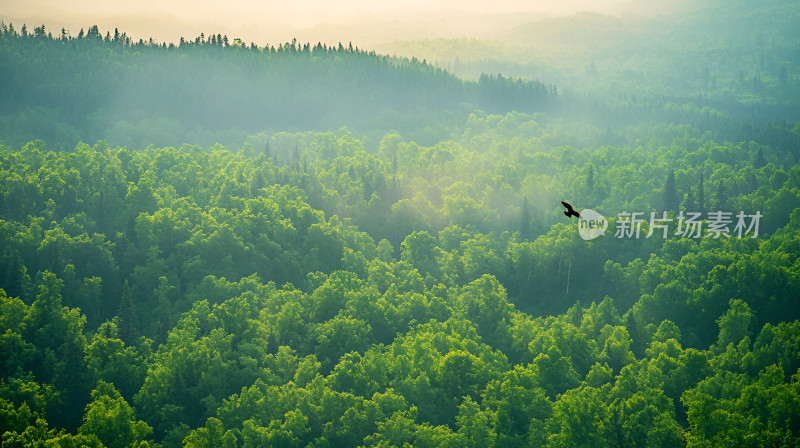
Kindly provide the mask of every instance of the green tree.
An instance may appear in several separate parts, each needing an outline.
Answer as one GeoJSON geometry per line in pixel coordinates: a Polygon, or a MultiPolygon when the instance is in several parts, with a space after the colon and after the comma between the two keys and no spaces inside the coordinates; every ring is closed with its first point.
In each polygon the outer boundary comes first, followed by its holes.
{"type": "Polygon", "coordinates": [[[440,278],[440,268],[438,262],[438,258],[441,251],[437,244],[437,240],[427,232],[422,231],[420,232],[413,232],[404,239],[401,245],[401,259],[409,263],[418,269],[420,273],[423,277],[429,274],[436,278],[440,278]]]}
{"type": "Polygon", "coordinates": [[[552,398],[567,391],[572,388],[576,387],[579,383],[578,375],[575,371],[569,358],[562,356],[562,352],[556,346],[552,346],[545,352],[541,353],[534,359],[533,363],[536,367],[542,385],[547,392],[547,395],[552,398]]]}
{"type": "Polygon", "coordinates": [[[188,436],[183,441],[184,446],[194,448],[237,448],[237,438],[234,432],[230,430],[226,430],[222,422],[218,419],[213,417],[209,417],[206,422],[205,426],[195,430],[188,436]]]}
{"type": "Polygon", "coordinates": [[[481,411],[479,405],[467,396],[463,400],[458,409],[458,414],[456,418],[456,425],[458,429],[458,433],[463,436],[466,441],[467,446],[471,448],[478,447],[490,447],[495,446],[496,435],[489,425],[489,419],[485,412],[481,411]]]}
{"type": "Polygon", "coordinates": [[[717,320],[720,329],[716,345],[719,350],[723,350],[731,343],[736,344],[743,338],[749,334],[749,329],[753,316],[751,309],[746,303],[738,299],[731,299],[729,303],[729,310],[717,320]]]}
{"type": "Polygon", "coordinates": [[[566,392],[553,404],[553,414],[549,421],[550,433],[547,439],[548,446],[559,447],[603,447],[608,446],[611,436],[611,416],[607,405],[602,401],[600,389],[583,386],[566,392]]]}
{"type": "Polygon", "coordinates": [[[136,419],[133,409],[128,404],[112,384],[100,380],[91,394],[92,401],[87,407],[83,420],[83,424],[78,431],[83,434],[92,434],[98,437],[104,445],[113,448],[124,448],[145,440],[152,432],[152,428],[144,422],[136,419]]]}
{"type": "MultiPolygon", "coordinates": [[[[147,363],[137,347],[133,346],[128,346],[120,339],[116,325],[113,321],[102,324],[92,336],[85,349],[85,357],[87,366],[93,378],[113,384],[126,400],[131,400],[136,392],[142,387],[147,369],[147,363]]],[[[149,343],[146,342],[140,347],[149,351],[149,343]]]]}
{"type": "Polygon", "coordinates": [[[676,187],[675,176],[674,170],[671,169],[667,177],[663,190],[662,208],[666,211],[677,211],[679,207],[679,194],[676,187]]]}
{"type": "Polygon", "coordinates": [[[697,201],[696,203],[698,211],[703,212],[706,210],[705,194],[704,187],[704,183],[703,174],[701,173],[699,181],[697,197],[697,201]]]}
{"type": "Polygon", "coordinates": [[[136,323],[135,310],[128,281],[126,278],[123,287],[123,293],[119,303],[118,320],[119,335],[123,342],[129,345],[133,343],[136,336],[136,323]]]}
{"type": "Polygon", "coordinates": [[[763,148],[759,147],[758,151],[754,159],[753,164],[753,168],[755,169],[759,169],[764,167],[767,163],[763,153],[763,148]]]}

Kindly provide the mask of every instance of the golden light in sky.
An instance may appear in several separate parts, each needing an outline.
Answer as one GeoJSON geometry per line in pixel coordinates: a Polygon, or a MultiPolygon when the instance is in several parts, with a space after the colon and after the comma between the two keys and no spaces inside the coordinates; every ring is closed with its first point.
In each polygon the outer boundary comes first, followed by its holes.
{"type": "Polygon", "coordinates": [[[224,1],[214,0],[148,0],[117,2],[102,0],[76,0],[67,2],[50,0],[3,0],[0,19],[17,24],[27,23],[29,27],[45,24],[51,31],[66,28],[72,35],[95,24],[102,30],[119,29],[136,38],[154,37],[158,41],[176,42],[182,37],[192,38],[203,32],[223,33],[249,41],[264,43],[288,41],[295,37],[301,40],[355,40],[378,42],[399,38],[471,36],[492,31],[485,26],[500,20],[505,25],[514,20],[520,23],[547,15],[557,15],[587,10],[602,11],[624,4],[622,0],[589,1],[585,0],[569,0],[558,2],[542,0],[497,0],[490,2],[479,0],[442,0],[428,1],[416,0],[386,1],[354,0],[335,2],[315,0],[273,1],[241,0],[224,1]],[[405,33],[391,32],[390,23],[417,23],[415,27],[403,26],[405,33]],[[487,16],[483,22],[479,15],[487,16]]]}

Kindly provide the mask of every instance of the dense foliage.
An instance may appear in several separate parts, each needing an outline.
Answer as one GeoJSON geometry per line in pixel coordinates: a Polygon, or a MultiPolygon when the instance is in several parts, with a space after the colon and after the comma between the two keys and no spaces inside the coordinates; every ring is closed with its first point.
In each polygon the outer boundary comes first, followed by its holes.
{"type": "MultiPolygon", "coordinates": [[[[794,440],[798,430],[800,346],[797,319],[800,170],[783,170],[777,160],[755,169],[752,164],[763,147],[702,145],[690,152],[683,147],[573,149],[560,146],[513,151],[502,135],[505,122],[517,120],[540,140],[548,132],[527,116],[479,117],[496,144],[484,153],[453,141],[426,149],[388,135],[377,154],[368,154],[350,134],[275,135],[303,146],[307,165],[276,166],[270,158],[187,146],[133,152],[100,144],[55,154],[38,142],[2,151],[3,217],[2,225],[3,317],[2,357],[6,442],[71,437],[122,446],[137,440],[175,444],[317,444],[348,445],[410,442],[416,445],[545,443],[557,445],[590,439],[603,446],[613,439],[625,446],[680,444],[682,440],[738,440],[745,421],[755,444],[794,440]],[[593,197],[585,190],[590,165],[601,211],[623,208],[659,209],[667,166],[677,167],[676,184],[686,203],[700,175],[708,185],[727,185],[727,194],[708,194],[708,204],[686,204],[691,208],[760,209],[765,216],[758,239],[618,239],[580,240],[573,226],[564,225],[546,195],[593,197]],[[468,185],[454,179],[470,175],[470,159],[486,174],[468,185]],[[513,193],[530,191],[528,222],[513,193]],[[353,219],[329,218],[308,204],[312,197],[320,207],[353,219]],[[351,225],[356,222],[389,239],[379,241],[351,225]],[[511,166],[528,173],[515,182],[511,166]],[[579,179],[574,185],[559,184],[558,177],[579,179]],[[391,144],[400,152],[395,173],[391,144]],[[639,184],[633,195],[616,190],[639,184]]],[[[691,141],[683,129],[673,139],[691,141]]]]}
{"type": "MultiPolygon", "coordinates": [[[[102,37],[96,29],[76,38],[18,33],[8,26],[0,39],[0,76],[22,88],[2,98],[0,161],[0,431],[3,446],[216,447],[294,446],[565,447],[796,446],[800,437],[800,124],[754,119],[752,138],[738,139],[737,119],[717,111],[667,106],[612,130],[593,121],[567,120],[557,112],[526,114],[510,102],[474,109],[488,85],[464,82],[428,65],[346,49],[286,45],[279,49],[250,47],[217,36],[172,47],[130,42],[122,35],[102,37]],[[356,136],[346,128],[302,130],[331,123],[310,118],[293,132],[267,131],[254,116],[275,113],[275,126],[288,128],[294,112],[256,104],[286,87],[265,87],[254,79],[288,83],[285,71],[311,73],[300,91],[297,114],[320,102],[354,106],[356,122],[376,112],[367,100],[377,89],[396,99],[429,98],[432,91],[471,101],[443,127],[448,135],[429,144],[415,141],[379,119],[380,139],[356,136]],[[226,129],[253,115],[238,131],[239,146],[151,145],[127,142],[138,127],[91,145],[70,142],[98,134],[98,121],[116,95],[131,95],[131,112],[152,101],[171,123],[162,128],[168,139],[182,139],[187,125],[226,129]],[[613,231],[620,212],[727,212],[763,215],[757,235],[722,237],[653,237],[617,238],[613,231]],[[558,201],[598,211],[611,220],[606,236],[584,242],[558,201]],[[204,82],[226,84],[227,93],[241,95],[241,109],[206,94],[190,105],[172,87],[199,89],[204,82]],[[366,96],[344,101],[354,90],[330,88],[352,72],[361,74],[366,96]],[[181,78],[210,60],[208,78],[181,78]],[[70,127],[40,131],[49,119],[70,127]],[[82,70],[88,61],[117,71],[82,70]],[[29,135],[51,138],[16,144],[29,135]]],[[[544,86],[498,78],[507,92],[544,86]]],[[[412,117],[417,105],[392,112],[412,117]]]]}

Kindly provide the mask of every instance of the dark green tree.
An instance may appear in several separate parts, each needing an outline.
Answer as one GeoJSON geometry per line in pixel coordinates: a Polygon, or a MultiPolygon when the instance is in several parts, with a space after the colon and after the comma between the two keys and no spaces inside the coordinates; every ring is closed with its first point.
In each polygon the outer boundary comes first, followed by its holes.
{"type": "Polygon", "coordinates": [[[662,207],[664,211],[677,211],[679,207],[679,195],[676,186],[674,170],[670,169],[669,173],[667,177],[663,191],[662,207]]]}
{"type": "Polygon", "coordinates": [[[716,210],[720,211],[724,211],[727,209],[728,195],[725,184],[724,180],[720,179],[717,184],[715,194],[715,206],[716,210]]]}
{"type": "Polygon", "coordinates": [[[531,220],[527,197],[525,196],[523,199],[523,203],[521,208],[519,229],[521,238],[524,239],[530,239],[531,220]]]}
{"type": "Polygon", "coordinates": [[[703,174],[701,173],[699,180],[697,199],[697,211],[702,212],[706,210],[705,194],[704,189],[704,183],[703,174]]]}
{"type": "Polygon", "coordinates": [[[753,161],[753,168],[758,169],[764,167],[767,163],[763,153],[763,148],[759,147],[759,149],[753,161]]]}
{"type": "Polygon", "coordinates": [[[122,296],[119,303],[118,320],[119,336],[126,344],[130,345],[134,343],[136,336],[136,318],[134,305],[128,281],[127,278],[124,282],[122,296]]]}

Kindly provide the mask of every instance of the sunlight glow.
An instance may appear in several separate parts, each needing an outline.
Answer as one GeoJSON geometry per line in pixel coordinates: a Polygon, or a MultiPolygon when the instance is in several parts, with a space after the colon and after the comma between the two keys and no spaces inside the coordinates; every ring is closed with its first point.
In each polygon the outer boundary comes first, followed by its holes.
{"type": "Polygon", "coordinates": [[[302,40],[357,40],[368,43],[423,37],[458,37],[491,34],[491,24],[500,20],[504,25],[525,23],[539,17],[568,14],[580,11],[608,11],[624,2],[620,0],[570,0],[559,2],[540,0],[501,0],[490,3],[478,0],[422,0],[384,1],[354,0],[333,3],[319,0],[300,0],[292,2],[237,0],[223,2],[208,0],[143,0],[136,2],[109,2],[102,0],[77,0],[67,3],[50,0],[6,0],[0,18],[4,22],[26,23],[31,27],[44,24],[53,31],[64,27],[72,34],[96,24],[104,31],[120,28],[136,39],[154,37],[158,42],[177,41],[182,37],[192,38],[202,33],[219,32],[263,43],[287,41],[295,37],[302,40]]]}

